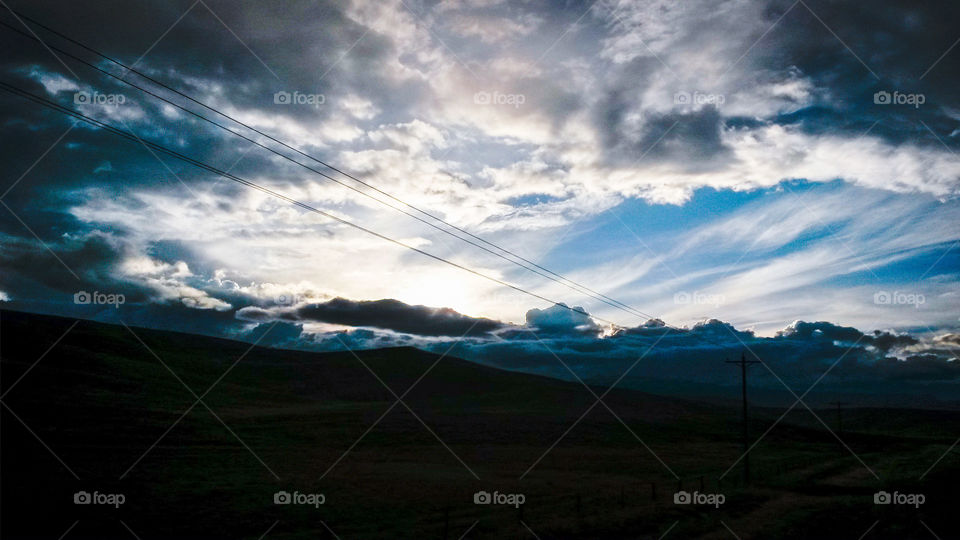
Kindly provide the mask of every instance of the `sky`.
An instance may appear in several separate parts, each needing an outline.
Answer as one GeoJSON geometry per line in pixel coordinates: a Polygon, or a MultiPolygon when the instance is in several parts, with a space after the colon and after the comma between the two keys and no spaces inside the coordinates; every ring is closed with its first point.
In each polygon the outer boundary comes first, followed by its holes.
{"type": "Polygon", "coordinates": [[[0,307],[217,335],[289,347],[319,349],[413,345],[506,367],[564,377],[571,371],[598,381],[611,380],[647,352],[637,372],[644,377],[678,377],[707,356],[764,348],[798,380],[816,377],[831,365],[864,384],[927,381],[955,394],[960,337],[960,36],[956,3],[781,1],[353,1],[7,2],[2,14],[2,81],[136,135],[131,141],[1,91],[3,179],[0,189],[0,307]],[[632,314],[514,265],[440,231],[405,202],[634,309],[632,314]],[[534,294],[504,286],[157,152],[145,142],[156,143],[406,244],[534,294]],[[65,51],[374,197],[369,198],[68,57],[65,51]],[[23,14],[263,132],[251,131],[33,24],[23,14]],[[383,191],[379,193],[276,143],[277,139],[383,191]]]}

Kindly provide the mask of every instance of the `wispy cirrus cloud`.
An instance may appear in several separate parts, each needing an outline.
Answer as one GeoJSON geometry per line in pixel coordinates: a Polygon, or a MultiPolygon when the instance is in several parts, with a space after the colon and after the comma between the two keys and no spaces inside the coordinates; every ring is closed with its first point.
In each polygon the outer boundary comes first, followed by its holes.
{"type": "MultiPolygon", "coordinates": [[[[956,65],[943,61],[921,79],[919,66],[932,64],[953,41],[949,15],[957,6],[859,6],[817,2],[600,2],[593,6],[477,1],[438,4],[295,2],[282,11],[255,2],[238,9],[213,1],[208,4],[236,35],[202,10],[187,15],[137,64],[154,76],[437,215],[671,323],[692,325],[715,316],[770,337],[797,318],[870,328],[956,328],[957,233],[960,161],[957,157],[956,65]],[[898,291],[925,297],[922,307],[875,303],[873,294],[898,291]],[[877,91],[925,96],[921,106],[874,102],[877,91]],[[313,103],[277,103],[275,95],[285,93],[315,96],[313,103]]],[[[249,329],[237,312],[281,310],[271,303],[286,294],[320,304],[338,297],[453,308],[469,317],[523,324],[529,308],[549,305],[401,250],[183,164],[81,124],[4,199],[88,285],[130,289],[136,302],[208,312],[213,328],[249,329]],[[80,256],[95,245],[107,246],[99,257],[80,256]]],[[[518,269],[88,69],[77,82],[45,49],[4,33],[10,54],[1,67],[18,84],[265,185],[488,274],[632,327],[638,319],[518,269]],[[123,105],[72,104],[77,91],[123,94],[123,105]]],[[[85,27],[70,4],[48,14],[15,2],[16,6],[121,58],[137,58],[190,4],[149,6],[149,20],[122,9],[96,8],[97,27],[85,27]]],[[[2,217],[0,254],[13,270],[0,278],[0,287],[26,306],[56,306],[74,286],[44,259],[50,255],[14,218],[2,217]]],[[[25,171],[69,123],[4,96],[4,151],[12,170],[25,171]]],[[[294,323],[348,325],[349,319],[296,317],[294,323]]]]}

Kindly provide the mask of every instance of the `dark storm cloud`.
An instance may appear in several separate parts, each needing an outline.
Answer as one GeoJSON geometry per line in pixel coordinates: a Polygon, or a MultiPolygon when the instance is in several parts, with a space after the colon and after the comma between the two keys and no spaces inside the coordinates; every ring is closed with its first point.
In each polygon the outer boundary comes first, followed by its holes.
{"type": "MultiPolygon", "coordinates": [[[[74,292],[85,284],[95,284],[104,289],[119,285],[112,275],[112,268],[122,259],[125,248],[123,242],[104,234],[95,233],[81,239],[70,239],[54,244],[48,244],[51,250],[38,249],[38,241],[10,238],[0,244],[0,264],[5,271],[0,278],[0,288],[17,290],[22,293],[41,287],[61,293],[74,292]]],[[[137,292],[128,290],[132,297],[136,297],[137,292]]]]}
{"type": "MultiPolygon", "coordinates": [[[[6,233],[0,253],[5,271],[0,276],[0,289],[21,301],[60,302],[78,289],[109,290],[125,294],[131,303],[156,298],[156,291],[117,275],[118,264],[141,251],[124,239],[130,233],[121,215],[113,223],[85,223],[70,211],[94,198],[119,202],[132,214],[148,208],[136,194],[153,189],[182,193],[184,206],[204,209],[193,197],[216,188],[222,210],[228,207],[237,188],[195,167],[150,151],[136,141],[128,141],[2,92],[0,106],[5,128],[0,133],[0,151],[11,174],[0,190],[11,211],[0,211],[0,233],[6,233]],[[59,257],[80,279],[76,279],[54,257],[59,257]],[[34,232],[55,255],[32,237],[34,232]]],[[[319,118],[329,114],[329,108],[290,109],[275,106],[272,95],[279,90],[344,93],[361,80],[340,77],[338,71],[380,61],[387,45],[378,35],[368,35],[352,52],[351,59],[332,69],[327,82],[316,69],[304,69],[321,58],[331,65],[365,31],[344,17],[341,4],[316,2],[291,4],[282,9],[260,3],[208,3],[229,29],[199,3],[171,29],[193,2],[177,2],[158,5],[105,2],[92,4],[11,2],[11,6],[131,64],[169,29],[169,33],[137,64],[140,69],[208,102],[224,105],[223,96],[228,94],[230,105],[274,117],[314,115],[319,118]],[[264,67],[246,47],[250,47],[275,66],[264,67]],[[283,88],[271,69],[285,81],[283,88]]],[[[0,60],[0,72],[17,86],[189,155],[248,178],[269,174],[272,181],[298,181],[289,163],[272,161],[264,151],[248,152],[249,145],[128,86],[64,57],[68,70],[40,44],[0,29],[0,44],[11,53],[0,60]],[[124,104],[100,109],[83,109],[73,101],[77,90],[123,95],[124,104]]],[[[172,241],[148,246],[147,255],[171,264],[182,259],[208,276],[212,271],[199,255],[172,241]]],[[[37,33],[52,45],[69,50],[119,75],[120,70],[38,29],[37,33]]],[[[128,79],[157,92],[156,88],[132,75],[128,79]]],[[[367,80],[378,77],[376,69],[365,69],[367,80]]],[[[21,27],[5,10],[3,20],[21,27]]]]}
{"type": "MultiPolygon", "coordinates": [[[[165,3],[109,2],[87,4],[10,2],[14,8],[130,64],[139,59],[137,66],[160,80],[216,106],[260,113],[273,119],[322,120],[341,108],[336,102],[358,88],[402,117],[412,94],[382,79],[382,65],[392,44],[344,15],[345,5],[335,2],[289,2],[284,4],[186,1],[165,3]],[[273,95],[279,91],[325,94],[329,107],[284,107],[275,105],[273,95]],[[340,58],[349,49],[349,58],[340,58]]],[[[290,178],[290,167],[270,160],[262,150],[246,153],[250,145],[163,103],[61,55],[69,70],[39,44],[0,27],[0,46],[13,53],[0,60],[0,72],[15,84],[76,110],[73,95],[78,90],[124,95],[125,104],[87,114],[225,169],[234,165],[236,174],[259,175],[270,170],[272,178],[290,178]],[[63,83],[45,88],[40,80],[63,83]]],[[[162,165],[142,146],[80,123],[9,195],[8,203],[19,209],[40,198],[48,209],[77,202],[65,199],[67,191],[91,184],[108,191],[123,192],[142,186],[179,185],[180,181],[192,187],[211,181],[209,174],[165,156],[162,165]],[[96,165],[109,161],[112,169],[93,174],[96,165]],[[85,169],[76,169],[77,161],[90,165],[85,169]]],[[[73,121],[2,92],[0,114],[8,120],[2,138],[2,152],[14,171],[29,169],[37,144],[50,145],[73,121]]],[[[36,31],[50,45],[68,50],[121,76],[122,70],[36,27],[36,31]]],[[[155,92],[159,89],[133,74],[128,79],[155,92]]],[[[26,32],[6,10],[3,20],[26,32]]],[[[200,113],[223,122],[211,112],[199,108],[200,113]]]]}
{"type": "Polygon", "coordinates": [[[141,326],[218,336],[243,337],[245,330],[235,317],[230,305],[215,296],[230,297],[212,286],[212,296],[200,289],[210,285],[208,281],[186,272],[186,266],[177,266],[175,261],[165,262],[162,258],[154,259],[156,266],[141,273],[127,273],[120,269],[127,258],[137,253],[124,238],[94,231],[85,237],[63,239],[47,245],[51,250],[37,249],[36,242],[9,239],[0,244],[0,290],[10,296],[10,301],[2,303],[4,308],[117,323],[121,320],[141,326]],[[116,295],[123,298],[120,305],[76,302],[77,295],[85,294],[116,295]]]}
{"type": "Polygon", "coordinates": [[[864,345],[871,345],[884,352],[888,351],[893,348],[900,348],[917,344],[917,339],[907,334],[895,334],[877,330],[870,334],[865,334],[855,328],[838,326],[828,322],[805,322],[799,321],[785,330],[778,332],[777,337],[783,339],[821,340],[831,342],[835,341],[851,345],[857,343],[864,345]]]}
{"type": "MultiPolygon", "coordinates": [[[[493,335],[476,335],[454,341],[431,339],[364,329],[304,335],[300,347],[315,350],[335,350],[410,345],[452,355],[504,369],[523,371],[572,380],[568,367],[585,381],[600,385],[610,384],[624,375],[621,386],[669,393],[686,385],[695,385],[710,395],[736,384],[731,370],[724,369],[723,359],[761,358],[769,369],[755,368],[750,380],[764,396],[788,396],[784,383],[798,393],[817,382],[820,393],[849,391],[853,400],[929,393],[927,404],[956,398],[955,386],[960,378],[960,364],[947,352],[933,348],[917,353],[907,352],[921,343],[915,337],[878,331],[865,334],[856,329],[823,322],[797,322],[773,338],[760,337],[714,319],[686,328],[672,328],[655,319],[635,328],[623,328],[607,338],[584,329],[592,327],[570,311],[557,306],[529,311],[526,326],[505,326],[493,335]]],[[[249,319],[265,322],[278,320],[277,314],[262,310],[249,310],[249,319]]],[[[292,320],[298,310],[294,310],[282,320],[292,320]]]]}
{"type": "Polygon", "coordinates": [[[594,119],[602,129],[603,142],[607,150],[606,159],[609,165],[630,166],[641,157],[652,160],[685,161],[693,168],[702,168],[708,163],[729,156],[729,149],[724,146],[720,138],[722,117],[715,107],[705,107],[699,110],[664,113],[647,113],[641,127],[628,122],[628,117],[637,114],[638,103],[622,96],[622,91],[616,90],[606,96],[594,111],[594,119]]]}
{"type": "MultiPolygon", "coordinates": [[[[340,76],[356,69],[374,77],[371,67],[382,58],[389,44],[376,35],[365,37],[343,67],[325,77],[314,68],[318,63],[333,66],[341,53],[363,35],[364,29],[344,14],[345,4],[330,1],[269,3],[208,0],[201,3],[185,0],[158,4],[150,2],[101,2],[86,4],[67,2],[50,2],[48,6],[26,2],[10,2],[11,6],[57,29],[69,29],[72,37],[130,63],[147,53],[139,66],[150,66],[153,75],[180,83],[208,81],[215,76],[220,88],[197,86],[188,90],[205,94],[228,91],[234,104],[264,106],[281,84],[304,90],[323,92],[338,84],[350,85],[340,76]]],[[[50,61],[48,54],[42,48],[33,53],[36,60],[50,61]]],[[[38,30],[41,37],[50,35],[38,30]]],[[[59,43],[51,37],[51,44],[59,43]]]]}
{"type": "MultiPolygon", "coordinates": [[[[767,403],[790,398],[784,383],[799,394],[816,383],[816,396],[845,391],[853,399],[878,402],[895,395],[923,396],[927,404],[957,399],[956,385],[960,382],[960,365],[948,352],[932,349],[922,353],[903,352],[900,348],[920,343],[915,337],[878,332],[864,334],[855,329],[819,322],[813,323],[799,322],[772,338],[759,337],[750,332],[737,330],[727,323],[712,320],[687,328],[670,328],[656,322],[636,328],[623,329],[610,337],[588,337],[574,330],[564,335],[538,334],[537,339],[518,331],[497,334],[510,339],[495,341],[466,340],[455,344],[451,354],[498,367],[572,380],[567,365],[584,381],[607,386],[623,376],[620,386],[662,393],[700,388],[700,397],[722,392],[738,383],[734,373],[723,364],[724,359],[737,359],[743,353],[749,359],[760,358],[767,366],[752,370],[751,381],[767,403]]],[[[433,343],[421,345],[437,352],[447,351],[451,343],[433,343]]]]}
{"type": "Polygon", "coordinates": [[[416,337],[400,334],[387,334],[365,329],[349,330],[315,335],[306,340],[301,337],[297,348],[307,347],[311,350],[322,351],[337,351],[392,347],[409,346],[417,346],[419,342],[416,337]]]}
{"type": "MultiPolygon", "coordinates": [[[[763,24],[739,25],[747,34],[720,34],[718,30],[728,24],[711,3],[691,3],[692,13],[677,5],[666,10],[684,14],[663,31],[673,42],[651,55],[649,44],[629,43],[643,52],[623,64],[610,66],[603,78],[603,89],[591,107],[591,117],[606,153],[605,162],[624,165],[652,148],[646,159],[664,159],[691,168],[723,165],[730,156],[720,139],[720,128],[757,124],[793,125],[810,134],[845,134],[858,137],[866,131],[894,143],[920,142],[933,149],[943,148],[937,136],[945,140],[956,128],[956,119],[947,110],[957,107],[956,85],[960,78],[960,64],[946,57],[925,73],[956,39],[953,21],[960,17],[960,4],[944,1],[922,3],[899,1],[876,3],[835,2],[815,0],[800,4],[789,0],[741,6],[762,5],[763,24]],[[802,102],[782,93],[777,97],[786,110],[766,117],[757,111],[758,90],[798,82],[808,83],[809,95],[802,102]],[[725,105],[669,112],[672,97],[665,89],[684,92],[718,92],[724,95],[725,105]],[[875,92],[923,94],[924,104],[918,107],[876,104],[875,92]],[[699,63],[730,66],[730,72],[704,70],[701,77],[699,63]],[[938,135],[930,134],[924,123],[938,135]]],[[[639,4],[620,3],[621,14],[635,9],[642,20],[653,16],[652,9],[639,4]]],[[[647,27],[642,22],[635,27],[612,27],[627,36],[647,27]]]]}
{"type": "MultiPolygon", "coordinates": [[[[875,121],[881,121],[871,132],[894,142],[919,139],[934,147],[940,143],[918,122],[923,121],[935,129],[940,125],[949,133],[954,124],[944,114],[944,107],[955,106],[957,97],[953,89],[960,78],[957,62],[942,61],[925,74],[951,44],[945,40],[955,29],[954,20],[960,16],[958,3],[943,1],[922,3],[897,1],[870,4],[815,0],[807,2],[809,10],[798,4],[767,37],[769,43],[752,51],[745,61],[755,68],[795,68],[817,86],[829,90],[817,99],[817,115],[798,115],[792,118],[810,133],[845,131],[861,134],[875,121]],[[879,105],[874,102],[874,94],[879,91],[924,94],[926,103],[919,107],[879,105]],[[831,35],[835,31],[843,41],[831,35]]],[[[774,21],[794,3],[784,0],[769,5],[768,14],[774,21]]]]}
{"type": "Polygon", "coordinates": [[[476,336],[488,334],[504,327],[503,323],[484,318],[475,318],[460,314],[450,308],[435,308],[424,306],[412,306],[396,300],[354,301],[341,298],[336,298],[326,302],[285,308],[281,307],[270,308],[248,307],[238,310],[237,317],[246,320],[260,322],[279,320],[304,323],[317,322],[359,327],[372,327],[423,336],[476,336]]]}

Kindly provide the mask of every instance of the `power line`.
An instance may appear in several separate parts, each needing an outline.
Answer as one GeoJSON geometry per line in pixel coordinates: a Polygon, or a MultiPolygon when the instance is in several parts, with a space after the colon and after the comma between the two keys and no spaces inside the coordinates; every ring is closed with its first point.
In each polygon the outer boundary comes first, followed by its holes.
{"type": "MultiPolygon", "coordinates": [[[[167,103],[239,137],[338,184],[370,198],[440,231],[445,233],[509,262],[542,276],[606,304],[634,315],[638,315],[649,318],[654,317],[636,310],[630,311],[603,299],[574,288],[550,276],[520,264],[468,239],[460,237],[436,225],[421,218],[374,197],[369,194],[329,176],[324,173],[297,161],[239,133],[233,131],[227,127],[185,108],[131,82],[125,80],[67,52],[54,46],[49,47],[62,54],[95,70],[120,81],[147,94],[155,97],[167,103]]],[[[0,21],[1,25],[30,39],[34,39],[5,23],[0,21]]]]}
{"type": "Polygon", "coordinates": [[[106,130],[130,141],[145,145],[153,149],[202,169],[290,203],[301,208],[328,218],[430,258],[538,299],[564,308],[570,311],[590,317],[612,325],[620,326],[614,322],[588,313],[575,307],[570,307],[559,302],[439,256],[400,241],[348,220],[329,213],[260,185],[151,141],[142,138],[131,132],[121,129],[68,108],[11,84],[0,80],[0,88],[14,94],[56,111],[73,117],[106,130]]]}
{"type": "MultiPolygon", "coordinates": [[[[10,10],[14,13],[43,29],[143,78],[262,136],[405,206],[501,252],[499,253],[412,214],[304,164],[214,121],[108,72],[59,48],[49,47],[73,59],[207,122],[340,185],[352,190],[436,229],[502,259],[610,306],[634,315],[651,319],[655,317],[569,279],[519,255],[440,218],[342,170],[294,147],[276,138],[131,67],[18,11],[10,10]],[[511,259],[501,253],[509,255],[522,262],[511,259]]],[[[6,23],[0,22],[9,29],[27,38],[44,44],[40,40],[24,33],[6,23]]]]}
{"type": "MultiPolygon", "coordinates": [[[[212,124],[345,187],[361,194],[445,233],[481,249],[498,257],[604,303],[632,314],[648,318],[655,317],[580,284],[465,230],[394,196],[282,141],[147,75],[23,14],[15,12],[36,25],[109,61],[191,101],[316,162],[441,223],[512,256],[534,267],[527,266],[450,232],[405,211],[294,160],[264,145],[166,99],[129,82],[80,59],[61,49],[53,48],[64,54],[101,72],[212,124]],[[533,268],[541,270],[555,277],[541,273],[533,268]]],[[[38,40],[4,23],[9,28],[30,39],[38,40]]]]}

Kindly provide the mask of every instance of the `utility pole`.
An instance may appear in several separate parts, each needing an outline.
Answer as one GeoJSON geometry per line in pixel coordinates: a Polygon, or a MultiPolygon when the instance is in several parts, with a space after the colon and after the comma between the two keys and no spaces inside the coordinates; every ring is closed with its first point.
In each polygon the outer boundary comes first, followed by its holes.
{"type": "Polygon", "coordinates": [[[838,402],[831,402],[831,404],[836,405],[837,409],[838,434],[841,434],[843,432],[842,417],[842,406],[849,404],[846,402],[836,401],[838,402]]]}
{"type": "Polygon", "coordinates": [[[740,365],[741,369],[742,387],[743,430],[743,446],[744,456],[743,460],[744,466],[743,471],[744,485],[748,485],[750,481],[749,454],[749,438],[748,415],[747,384],[747,366],[752,364],[761,363],[757,360],[747,361],[743,352],[739,361],[732,361],[726,360],[725,363],[740,365]]]}

